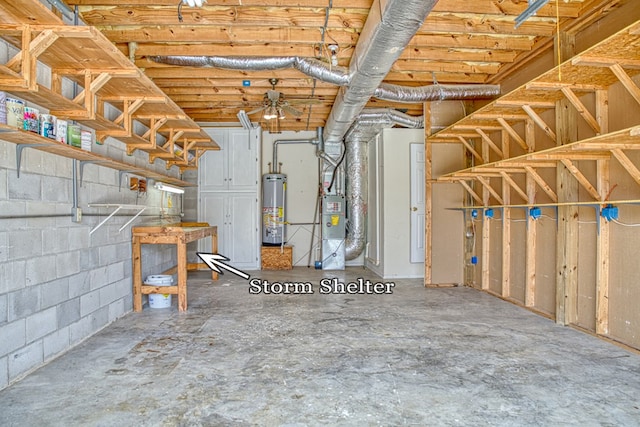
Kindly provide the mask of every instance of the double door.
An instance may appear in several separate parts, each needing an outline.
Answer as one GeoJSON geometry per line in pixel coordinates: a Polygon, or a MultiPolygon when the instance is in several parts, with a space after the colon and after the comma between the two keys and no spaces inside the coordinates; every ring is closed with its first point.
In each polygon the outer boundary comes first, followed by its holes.
{"type": "MultiPolygon", "coordinates": [[[[259,221],[259,165],[257,148],[259,135],[259,130],[248,131],[243,129],[204,128],[205,130],[221,147],[221,151],[210,151],[201,157],[199,169],[199,195],[198,220],[218,226],[218,252],[230,259],[229,263],[238,269],[259,269],[259,248],[260,244],[259,221]]],[[[199,250],[206,251],[206,241],[199,250]]]]}

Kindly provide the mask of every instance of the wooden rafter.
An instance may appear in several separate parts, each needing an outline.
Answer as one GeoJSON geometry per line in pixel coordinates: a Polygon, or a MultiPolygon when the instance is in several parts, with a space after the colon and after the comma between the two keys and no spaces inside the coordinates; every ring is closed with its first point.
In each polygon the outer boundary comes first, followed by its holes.
{"type": "Polygon", "coordinates": [[[572,89],[568,87],[563,87],[561,91],[576,109],[583,118],[591,127],[595,132],[596,134],[600,134],[601,132],[600,126],[598,122],[594,117],[587,109],[572,89]]]}
{"type": "Polygon", "coordinates": [[[544,121],[539,114],[534,111],[531,105],[522,105],[522,109],[527,113],[534,122],[537,125],[550,137],[553,142],[556,142],[557,140],[556,134],[553,131],[544,121]]]}
{"type": "Polygon", "coordinates": [[[556,193],[553,190],[546,182],[537,172],[533,167],[529,166],[525,166],[525,170],[530,177],[535,181],[550,198],[554,202],[558,202],[558,198],[556,193]]]}
{"type": "Polygon", "coordinates": [[[476,180],[481,183],[486,190],[497,200],[499,204],[503,204],[504,202],[502,198],[499,193],[494,190],[490,183],[485,177],[481,176],[476,176],[476,180]]]}
{"type": "Polygon", "coordinates": [[[510,177],[506,171],[501,171],[500,173],[505,181],[519,194],[521,198],[527,202],[528,200],[527,194],[523,191],[515,181],[510,177]]]}
{"type": "Polygon", "coordinates": [[[525,151],[529,151],[529,147],[524,140],[506,120],[502,117],[498,117],[497,120],[503,128],[525,151]]]}

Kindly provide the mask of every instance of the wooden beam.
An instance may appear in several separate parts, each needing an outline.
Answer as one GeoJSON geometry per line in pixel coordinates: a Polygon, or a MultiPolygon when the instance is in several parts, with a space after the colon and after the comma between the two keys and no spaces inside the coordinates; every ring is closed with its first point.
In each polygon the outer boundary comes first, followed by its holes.
{"type": "MultiPolygon", "coordinates": [[[[596,333],[602,335],[609,335],[609,293],[610,259],[610,226],[608,221],[601,219],[598,223],[597,248],[596,251],[596,333]]],[[[597,163],[597,169],[598,191],[602,200],[605,200],[609,192],[610,160],[599,160],[597,163]]]]}
{"type": "Polygon", "coordinates": [[[432,182],[433,174],[432,155],[433,157],[432,143],[428,141],[431,131],[431,102],[425,102],[423,106],[423,111],[425,139],[425,231],[425,263],[424,286],[432,285],[432,252],[433,218],[433,184],[432,182]]]}
{"type": "Polygon", "coordinates": [[[607,88],[602,90],[598,90],[595,92],[596,98],[596,119],[599,126],[601,130],[601,134],[609,134],[609,105],[608,92],[607,88]]]}
{"type": "MultiPolygon", "coordinates": [[[[508,124],[504,118],[499,117],[497,120],[503,128],[503,129],[507,131],[510,136],[522,147],[525,152],[529,152],[529,148],[523,138],[519,136],[519,135],[511,125],[508,124]]],[[[507,156],[503,157],[507,159],[507,156]]]]}
{"type": "Polygon", "coordinates": [[[635,180],[638,185],[640,185],[640,171],[624,152],[620,149],[614,149],[610,151],[613,155],[623,167],[631,176],[635,180]]]}
{"type": "Polygon", "coordinates": [[[458,135],[458,139],[466,148],[473,156],[481,162],[483,162],[483,158],[464,137],[458,135]]]}
{"type": "Polygon", "coordinates": [[[528,198],[527,195],[510,176],[504,171],[503,171],[499,174],[501,174],[503,178],[520,196],[526,202],[528,202],[528,198]]]}
{"type": "Polygon", "coordinates": [[[640,89],[631,78],[623,68],[618,64],[614,64],[609,67],[610,69],[635,100],[640,104],[640,89]]]}
{"type": "MultiPolygon", "coordinates": [[[[509,299],[511,283],[510,276],[511,271],[510,267],[511,261],[511,208],[503,208],[502,215],[502,254],[501,277],[501,296],[509,299]]],[[[510,134],[506,131],[502,131],[502,150],[505,158],[510,158],[510,134]]],[[[505,205],[511,204],[510,189],[509,183],[503,180],[502,185],[502,195],[505,205]]]]}
{"type": "Polygon", "coordinates": [[[470,187],[468,183],[463,180],[458,180],[457,182],[465,189],[478,204],[478,205],[482,206],[483,205],[483,201],[474,190],[470,187]]]}
{"type": "Polygon", "coordinates": [[[579,170],[571,160],[567,159],[560,160],[576,179],[591,196],[596,200],[600,201],[600,196],[598,192],[583,174],[579,170]]]}
{"type": "Polygon", "coordinates": [[[573,90],[567,87],[563,87],[562,91],[565,96],[574,107],[577,111],[595,132],[597,134],[601,133],[600,125],[591,113],[587,109],[577,96],[573,91],[573,90]]]}
{"type": "MultiPolygon", "coordinates": [[[[486,190],[497,200],[499,204],[504,204],[504,202],[502,198],[493,188],[490,183],[486,178],[481,176],[476,176],[476,180],[481,183],[486,190]]],[[[488,202],[485,204],[488,205],[488,202]]]]}
{"type": "Polygon", "coordinates": [[[552,141],[556,142],[557,140],[556,134],[551,129],[544,121],[533,109],[530,105],[522,105],[522,108],[531,118],[552,140],[552,141]]]}
{"type": "MultiPolygon", "coordinates": [[[[578,253],[579,249],[578,234],[579,230],[577,206],[571,206],[570,203],[578,201],[579,193],[578,183],[563,163],[556,169],[556,187],[559,203],[564,204],[558,207],[558,228],[556,242],[556,305],[555,309],[556,323],[564,325],[574,323],[577,319],[578,291],[578,253]]],[[[558,133],[556,145],[565,145],[578,140],[577,125],[577,112],[569,106],[567,99],[563,99],[558,102],[556,109],[556,129],[558,133]]],[[[561,63],[565,60],[574,56],[576,52],[575,43],[575,34],[561,32],[554,42],[555,56],[561,63]]]]}
{"type": "Polygon", "coordinates": [[[530,166],[525,166],[525,170],[531,177],[542,189],[550,198],[554,203],[558,202],[558,198],[556,194],[550,186],[546,182],[537,172],[537,171],[530,166]]]}
{"type": "Polygon", "coordinates": [[[501,158],[504,158],[502,151],[481,128],[476,128],[475,130],[481,137],[484,142],[501,158]]]}
{"type": "MultiPolygon", "coordinates": [[[[536,303],[536,286],[537,250],[537,220],[527,214],[526,244],[525,255],[525,298],[524,305],[527,307],[535,307],[536,303]]],[[[536,189],[535,182],[528,174],[526,178],[527,197],[527,201],[530,205],[534,205],[536,201],[536,189]]]]}

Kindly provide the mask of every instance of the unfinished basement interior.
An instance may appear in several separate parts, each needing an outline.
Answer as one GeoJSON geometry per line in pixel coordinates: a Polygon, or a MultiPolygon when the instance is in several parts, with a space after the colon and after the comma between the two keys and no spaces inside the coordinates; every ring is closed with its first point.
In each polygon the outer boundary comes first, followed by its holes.
{"type": "Polygon", "coordinates": [[[635,265],[640,252],[640,7],[631,0],[173,0],[0,0],[0,426],[314,426],[318,425],[529,426],[640,426],[640,269],[635,265]]]}

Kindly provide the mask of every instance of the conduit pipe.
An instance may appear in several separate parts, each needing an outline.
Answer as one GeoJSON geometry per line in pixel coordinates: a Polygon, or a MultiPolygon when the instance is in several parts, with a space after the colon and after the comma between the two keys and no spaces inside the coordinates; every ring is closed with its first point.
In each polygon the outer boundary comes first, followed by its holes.
{"type": "Polygon", "coordinates": [[[279,140],[275,140],[273,144],[273,152],[272,157],[273,167],[273,171],[277,173],[278,162],[277,157],[277,149],[280,144],[300,144],[307,143],[317,145],[321,145],[322,141],[322,127],[318,127],[316,131],[317,133],[316,138],[306,139],[297,139],[279,140]]]}

